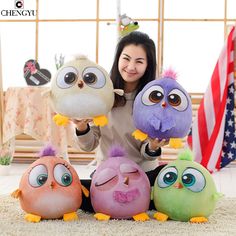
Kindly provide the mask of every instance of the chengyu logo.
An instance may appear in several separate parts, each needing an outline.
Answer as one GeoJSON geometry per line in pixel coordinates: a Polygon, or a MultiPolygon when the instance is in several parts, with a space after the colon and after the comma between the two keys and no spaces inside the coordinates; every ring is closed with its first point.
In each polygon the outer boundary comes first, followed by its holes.
{"type": "Polygon", "coordinates": [[[22,0],[15,0],[15,9],[24,9],[24,1],[22,0]]]}
{"type": "Polygon", "coordinates": [[[5,17],[14,16],[36,16],[36,10],[30,10],[25,8],[24,4],[24,0],[14,0],[14,10],[12,9],[5,9],[1,10],[1,16],[5,17]]]}

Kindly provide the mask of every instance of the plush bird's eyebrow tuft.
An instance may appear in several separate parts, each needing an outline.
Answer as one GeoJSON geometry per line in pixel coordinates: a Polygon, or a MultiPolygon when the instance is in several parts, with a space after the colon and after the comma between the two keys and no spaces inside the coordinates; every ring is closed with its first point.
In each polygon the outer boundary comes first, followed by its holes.
{"type": "Polygon", "coordinates": [[[70,169],[70,167],[68,163],[64,162],[65,163],[61,163],[68,169],[70,169]]]}
{"type": "Polygon", "coordinates": [[[30,168],[28,171],[28,173],[29,175],[32,170],[33,169],[38,165],[36,165],[31,167],[30,168]]]}

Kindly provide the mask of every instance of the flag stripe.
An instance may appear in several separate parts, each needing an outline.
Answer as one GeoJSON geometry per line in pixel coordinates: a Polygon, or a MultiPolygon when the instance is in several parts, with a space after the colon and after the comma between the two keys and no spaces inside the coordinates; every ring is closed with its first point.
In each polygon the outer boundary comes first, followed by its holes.
{"type": "Polygon", "coordinates": [[[201,163],[202,159],[201,147],[200,143],[198,127],[198,116],[196,116],[195,121],[193,124],[192,129],[192,134],[191,138],[192,144],[192,150],[194,146],[194,151],[193,149],[195,156],[195,161],[201,163]]]}
{"type": "MultiPolygon", "coordinates": [[[[208,140],[211,135],[212,134],[215,123],[215,100],[214,102],[213,97],[214,91],[211,86],[209,86],[207,90],[207,93],[210,95],[204,98],[204,108],[206,108],[208,109],[205,109],[205,113],[207,124],[206,129],[207,127],[208,138],[208,140]]],[[[214,86],[215,86],[219,85],[215,83],[214,86]]]]}
{"type": "Polygon", "coordinates": [[[220,130],[218,131],[218,135],[216,135],[216,139],[214,144],[213,147],[209,161],[207,165],[207,169],[211,171],[216,171],[217,169],[217,164],[219,157],[221,154],[222,146],[222,142],[224,135],[224,125],[225,115],[221,123],[220,130]]]}
{"type": "Polygon", "coordinates": [[[199,141],[201,149],[201,152],[199,154],[201,153],[201,157],[202,156],[204,155],[204,151],[203,147],[208,143],[209,139],[208,140],[207,124],[205,114],[204,103],[204,99],[203,97],[202,103],[199,108],[198,119],[198,125],[199,141]]]}
{"type": "MultiPolygon", "coordinates": [[[[214,105],[213,103],[214,109],[214,113],[211,115],[214,116],[214,125],[215,123],[215,117],[219,111],[220,101],[221,103],[220,96],[220,86],[219,69],[219,65],[217,61],[217,63],[213,73],[212,78],[216,78],[211,80],[212,95],[207,97],[211,97],[212,101],[213,99],[213,95],[215,95],[214,98],[214,105]]],[[[210,133],[209,135],[211,135],[210,133]]]]}
{"type": "MultiPolygon", "coordinates": [[[[202,166],[203,164],[206,168],[208,164],[208,162],[212,159],[213,159],[218,156],[216,152],[213,152],[213,151],[215,147],[218,151],[218,155],[222,147],[223,138],[223,134],[221,134],[220,131],[221,130],[222,132],[223,133],[224,129],[220,129],[223,125],[224,128],[224,117],[225,108],[226,96],[224,96],[225,98],[225,102],[222,102],[222,105],[220,110],[218,114],[217,121],[215,125],[214,131],[209,142],[207,146],[204,154],[204,158],[202,162],[202,166]]],[[[225,92],[225,95],[227,95],[227,89],[225,92]]],[[[214,169],[208,169],[212,171],[215,169],[213,168],[214,169]]]]}
{"type": "Polygon", "coordinates": [[[225,45],[219,58],[219,63],[218,61],[219,69],[220,86],[220,99],[222,102],[225,86],[226,86],[227,76],[227,66],[229,62],[228,58],[227,57],[227,49],[226,45],[225,45]]]}

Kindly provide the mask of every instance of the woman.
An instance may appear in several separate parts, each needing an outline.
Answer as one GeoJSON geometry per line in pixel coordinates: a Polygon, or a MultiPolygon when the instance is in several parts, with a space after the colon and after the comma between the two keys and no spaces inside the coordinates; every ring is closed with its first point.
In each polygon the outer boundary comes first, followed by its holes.
{"type": "MultiPolygon", "coordinates": [[[[98,165],[107,158],[108,152],[112,145],[121,145],[127,151],[127,157],[139,164],[146,173],[150,181],[151,187],[154,183],[155,179],[161,168],[159,167],[157,158],[161,155],[161,147],[169,143],[165,140],[151,139],[146,140],[143,142],[136,140],[132,137],[132,133],[135,129],[132,117],[132,108],[135,97],[147,83],[155,79],[156,75],[156,54],[155,45],[152,39],[145,33],[134,31],[119,40],[117,47],[115,56],[111,71],[111,78],[115,89],[124,89],[124,96],[115,95],[115,100],[114,105],[111,111],[108,115],[109,124],[107,126],[98,128],[94,126],[90,126],[90,120],[74,120],[76,127],[76,134],[78,138],[78,144],[83,151],[91,151],[97,148],[96,157],[98,165]]],[[[82,184],[89,188],[91,180],[81,180],[82,184]]],[[[81,208],[85,210],[91,211],[85,202],[81,208]]]]}

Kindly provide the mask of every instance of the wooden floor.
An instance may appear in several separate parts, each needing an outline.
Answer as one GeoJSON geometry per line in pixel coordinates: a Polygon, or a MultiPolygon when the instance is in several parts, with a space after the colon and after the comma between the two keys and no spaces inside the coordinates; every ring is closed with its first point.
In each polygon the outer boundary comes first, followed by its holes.
{"type": "MultiPolygon", "coordinates": [[[[223,193],[226,197],[236,197],[236,164],[235,162],[229,165],[229,166],[222,169],[218,172],[212,174],[214,180],[218,191],[219,192],[223,193]]],[[[20,179],[22,175],[28,166],[28,164],[19,164],[13,163],[12,165],[10,174],[7,176],[0,176],[0,195],[3,194],[8,194],[12,192],[16,189],[18,188],[20,179]]],[[[78,165],[73,165],[75,168],[78,174],[81,179],[89,178],[90,173],[96,168],[94,166],[78,165]]]]}

